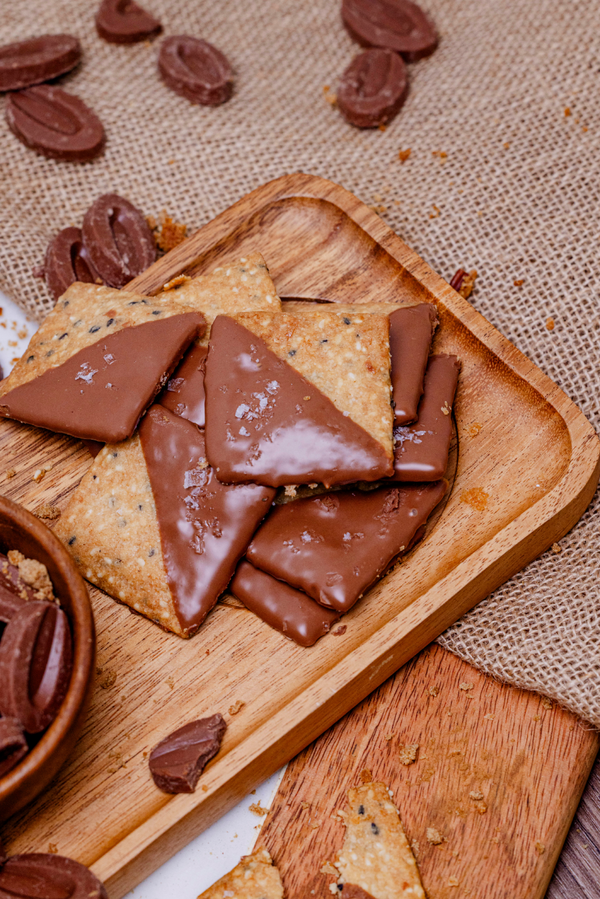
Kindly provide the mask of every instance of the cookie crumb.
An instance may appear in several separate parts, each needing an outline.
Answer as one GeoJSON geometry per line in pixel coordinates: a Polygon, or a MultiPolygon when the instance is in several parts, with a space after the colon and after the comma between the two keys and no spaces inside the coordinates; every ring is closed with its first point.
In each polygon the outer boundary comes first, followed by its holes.
{"type": "Polygon", "coordinates": [[[513,282],[514,286],[519,287],[523,286],[524,282],[524,279],[515,279],[513,282]]]}
{"type": "Polygon", "coordinates": [[[460,691],[464,691],[468,692],[474,688],[474,684],[466,682],[461,682],[459,686],[460,691]]]}
{"type": "Polygon", "coordinates": [[[335,106],[337,103],[337,95],[331,91],[330,86],[327,84],[323,86],[323,95],[326,102],[332,106],[335,106]]]}
{"type": "Polygon", "coordinates": [[[51,505],[45,502],[34,514],[39,518],[49,520],[54,520],[58,519],[61,515],[61,510],[57,507],[51,505]]]}
{"type": "Polygon", "coordinates": [[[535,848],[536,852],[540,855],[544,854],[545,850],[545,845],[543,842],[537,841],[535,843],[535,848]]]}
{"type": "Polygon", "coordinates": [[[58,852],[58,848],[57,844],[52,843],[48,843],[48,853],[53,854],[57,854],[58,852]]]}
{"type": "Polygon", "coordinates": [[[189,276],[184,274],[180,274],[167,282],[163,285],[162,290],[167,291],[175,288],[191,280],[189,276]]]}
{"type": "Polygon", "coordinates": [[[10,479],[16,476],[16,470],[13,468],[9,468],[5,473],[5,475],[6,479],[10,479]]]}
{"type": "Polygon", "coordinates": [[[495,715],[490,713],[484,715],[484,720],[495,720],[495,715]]]}
{"type": "Polygon", "coordinates": [[[439,217],[441,213],[440,209],[434,204],[432,204],[432,210],[429,215],[429,218],[432,219],[439,217]]]}
{"type": "Polygon", "coordinates": [[[406,162],[410,158],[411,154],[411,148],[407,148],[402,150],[400,150],[398,154],[399,161],[402,163],[406,162]]]}
{"type": "Polygon", "coordinates": [[[320,872],[323,874],[328,874],[336,876],[338,875],[338,871],[329,861],[325,861],[322,865],[320,872]]]}
{"type": "Polygon", "coordinates": [[[285,488],[285,495],[291,497],[295,497],[297,493],[297,487],[294,485],[286,485],[285,488]]]}
{"type": "Polygon", "coordinates": [[[391,733],[385,736],[385,740],[389,742],[390,741],[393,739],[394,735],[395,734],[391,733]]]}
{"type": "Polygon", "coordinates": [[[372,772],[366,768],[361,771],[359,776],[362,783],[364,784],[373,782],[373,777],[372,772]]]}
{"type": "Polygon", "coordinates": [[[553,331],[555,327],[555,323],[554,319],[550,317],[546,321],[546,329],[549,331],[553,331]]]}
{"type": "Polygon", "coordinates": [[[310,803],[306,801],[302,801],[300,804],[300,808],[303,810],[306,810],[310,808],[310,803]]]}
{"type": "Polygon", "coordinates": [[[478,422],[474,422],[469,428],[468,434],[472,437],[476,437],[480,432],[483,426],[478,422]]]}
{"type": "Polygon", "coordinates": [[[569,107],[565,107],[564,112],[564,116],[566,117],[570,117],[572,114],[571,110],[569,107]]]}
{"type": "Polygon", "coordinates": [[[115,670],[109,669],[104,670],[99,667],[96,672],[99,677],[103,675],[98,682],[99,687],[102,689],[111,689],[115,684],[117,677],[117,673],[115,670]]]}
{"type": "Polygon", "coordinates": [[[552,553],[556,554],[560,554],[562,552],[562,548],[558,543],[554,543],[551,548],[552,553]]]}
{"type": "Polygon", "coordinates": [[[208,792],[209,787],[205,784],[202,784],[201,788],[203,792],[208,792]]]}
{"type": "Polygon", "coordinates": [[[234,716],[238,714],[245,705],[245,701],[238,700],[231,706],[230,706],[228,710],[230,715],[234,716]]]}
{"type": "Polygon", "coordinates": [[[551,701],[547,698],[543,698],[542,700],[542,704],[543,708],[549,710],[553,708],[553,705],[551,701]]]}
{"type": "Polygon", "coordinates": [[[483,794],[479,791],[471,791],[469,794],[469,798],[475,801],[483,800],[483,794]]]}
{"type": "Polygon", "coordinates": [[[426,838],[428,842],[434,845],[439,845],[444,842],[446,838],[436,829],[432,827],[428,827],[426,830],[426,838]]]}
{"type": "Polygon", "coordinates": [[[480,487],[476,487],[465,490],[463,490],[460,496],[460,502],[462,502],[469,505],[476,510],[482,512],[487,508],[487,503],[490,495],[480,487]]]}
{"type": "Polygon", "coordinates": [[[448,880],[448,886],[451,887],[458,887],[459,883],[458,879],[454,876],[450,876],[448,880]]]}
{"type": "Polygon", "coordinates": [[[32,477],[32,480],[37,483],[38,483],[42,480],[46,473],[46,469],[45,468],[41,468],[36,470],[32,477]]]}
{"type": "Polygon", "coordinates": [[[186,238],[187,226],[176,221],[163,210],[160,217],[159,223],[154,230],[154,235],[155,241],[159,249],[166,253],[178,245],[186,238]]]}
{"type": "Polygon", "coordinates": [[[428,692],[432,697],[436,697],[439,693],[439,687],[435,686],[431,686],[428,688],[428,692]]]}
{"type": "Polygon", "coordinates": [[[268,809],[263,808],[259,801],[258,803],[254,803],[249,806],[249,810],[254,814],[261,817],[268,815],[268,809]]]}
{"type": "Polygon", "coordinates": [[[408,744],[400,747],[399,756],[400,763],[404,766],[408,766],[412,764],[416,761],[419,748],[419,744],[408,744]]]}

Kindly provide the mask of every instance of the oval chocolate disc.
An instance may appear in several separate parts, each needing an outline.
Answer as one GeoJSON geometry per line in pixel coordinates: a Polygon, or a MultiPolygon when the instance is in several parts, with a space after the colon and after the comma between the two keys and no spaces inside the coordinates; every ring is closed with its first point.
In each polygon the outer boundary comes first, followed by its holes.
{"type": "Polygon", "coordinates": [[[52,158],[68,161],[84,161],[92,159],[102,151],[105,139],[104,129],[99,119],[83,101],[59,88],[47,85],[40,85],[9,95],[6,108],[6,116],[9,127],[20,141],[40,154],[52,158]]]}
{"type": "Polygon", "coordinates": [[[22,599],[13,592],[8,590],[0,584],[0,623],[8,623],[24,604],[25,600],[22,599]]]}
{"type": "Polygon", "coordinates": [[[372,48],[362,53],[354,59],[343,74],[337,93],[338,107],[348,122],[361,128],[374,127],[389,122],[402,106],[408,93],[408,75],[405,63],[397,53],[390,50],[372,48]]]}
{"type": "Polygon", "coordinates": [[[142,213],[127,200],[115,194],[105,194],[97,199],[85,214],[82,229],[84,245],[91,261],[102,280],[111,287],[121,288],[133,278],[147,269],[156,260],[156,245],[149,227],[142,213]]]}
{"type": "Polygon", "coordinates": [[[87,867],[73,860],[59,855],[33,853],[10,856],[0,868],[0,899],[109,899],[104,886],[87,867]]]}
{"type": "Polygon", "coordinates": [[[28,733],[38,733],[48,727],[54,718],[66,693],[72,669],[71,637],[68,621],[64,612],[54,604],[42,602],[27,602],[11,619],[4,631],[0,645],[0,682],[3,686],[0,696],[0,713],[17,718],[28,733]]]}
{"type": "MultiPolygon", "coordinates": [[[[27,754],[28,747],[21,724],[17,719],[9,717],[0,718],[0,778],[14,768],[19,761],[27,754]]],[[[0,844],[0,856],[2,852],[2,848],[0,844]]]]}
{"type": "Polygon", "coordinates": [[[162,44],[158,61],[159,71],[163,81],[171,90],[187,99],[194,104],[216,106],[226,102],[231,96],[233,89],[233,69],[223,53],[206,41],[185,35],[168,37],[162,44]]]}
{"type": "Polygon", "coordinates": [[[438,36],[434,24],[421,8],[410,0],[342,0],[342,20],[351,37],[363,46],[385,48],[397,51],[402,54],[406,61],[413,62],[434,52],[438,43],[438,36]]]}
{"type": "Polygon", "coordinates": [[[44,274],[47,285],[55,300],[59,298],[74,281],[96,283],[100,280],[83,241],[81,229],[74,227],[68,227],[59,232],[50,242],[47,249],[44,264],[44,274]]]}
{"type": "Polygon", "coordinates": [[[162,26],[158,20],[131,0],[103,0],[96,16],[96,26],[99,36],[110,43],[122,44],[134,43],[154,36],[161,32],[162,26]]]}
{"type": "Polygon", "coordinates": [[[79,40],[69,34],[42,35],[44,36],[6,45],[0,47],[0,91],[19,90],[54,78],[69,71],[80,61],[82,52],[79,40]]]}

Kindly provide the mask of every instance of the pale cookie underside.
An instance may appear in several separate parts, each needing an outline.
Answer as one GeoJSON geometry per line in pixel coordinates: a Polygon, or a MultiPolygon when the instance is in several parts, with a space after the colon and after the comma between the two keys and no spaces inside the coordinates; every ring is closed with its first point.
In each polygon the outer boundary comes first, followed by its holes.
{"type": "Polygon", "coordinates": [[[158,321],[193,310],[165,300],[163,295],[155,298],[147,297],[92,284],[76,282],[67,289],[31,339],[27,349],[8,377],[0,386],[0,397],[15,388],[31,381],[45,372],[65,362],[78,352],[125,328],[158,321]]]}
{"type": "Polygon", "coordinates": [[[284,895],[283,888],[278,870],[273,864],[269,854],[265,849],[261,849],[251,855],[243,857],[238,865],[216,883],[201,894],[197,899],[254,899],[283,899],[284,895]]]}
{"type": "Polygon", "coordinates": [[[340,872],[339,883],[353,884],[360,887],[376,899],[426,899],[416,862],[404,833],[397,809],[391,800],[387,788],[383,783],[373,782],[349,790],[348,799],[350,810],[343,816],[346,829],[344,844],[334,864],[340,872]]]}
{"type": "Polygon", "coordinates": [[[119,444],[105,446],[96,458],[73,495],[55,530],[74,558],[82,575],[105,592],[145,616],[179,635],[184,635],[176,613],[165,570],[154,498],[139,437],[135,436],[119,444]]]}
{"type": "Polygon", "coordinates": [[[259,313],[240,313],[234,316],[239,323],[260,337],[275,354],[287,362],[331,400],[338,409],[347,415],[380,443],[389,458],[393,457],[393,414],[391,404],[390,360],[389,349],[389,320],[385,314],[342,312],[319,307],[301,312],[280,314],[259,313]]]}
{"type": "Polygon", "coordinates": [[[180,287],[163,292],[160,296],[168,298],[172,302],[184,304],[192,309],[203,313],[207,322],[207,330],[205,335],[196,342],[201,345],[208,345],[211,324],[219,314],[232,315],[241,311],[280,311],[281,304],[261,253],[252,253],[237,262],[217,268],[212,273],[202,275],[183,283],[180,287]]]}

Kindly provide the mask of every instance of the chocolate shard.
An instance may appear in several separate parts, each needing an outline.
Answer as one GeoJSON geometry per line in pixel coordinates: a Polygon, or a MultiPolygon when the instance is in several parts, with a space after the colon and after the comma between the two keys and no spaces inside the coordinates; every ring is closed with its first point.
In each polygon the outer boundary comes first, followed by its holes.
{"type": "Polygon", "coordinates": [[[140,429],[140,439],[153,493],[167,578],[182,629],[189,634],[198,628],[227,586],[256,529],[268,511],[275,494],[275,489],[249,484],[228,486],[219,482],[206,460],[204,434],[196,426],[159,405],[154,405],[143,420],[140,429]]]}
{"type": "Polygon", "coordinates": [[[306,647],[314,645],[318,639],[328,633],[333,624],[340,618],[340,613],[322,607],[304,593],[291,587],[287,584],[256,568],[244,559],[239,565],[228,590],[266,623],[300,645],[306,647]]]}
{"type": "Polygon", "coordinates": [[[205,424],[205,395],[204,380],[208,348],[195,344],[187,352],[182,361],[169,380],[157,402],[177,415],[203,428],[205,424]]]}
{"type": "Polygon", "coordinates": [[[3,715],[17,718],[28,733],[39,733],[47,727],[54,718],[66,694],[72,670],[72,651],[70,629],[65,613],[54,604],[42,602],[28,602],[12,617],[3,634],[0,646],[0,682],[4,685],[0,697],[0,711],[3,715]]]}
{"type": "Polygon", "coordinates": [[[87,867],[73,860],[60,855],[33,853],[10,856],[0,868],[0,899],[108,899],[108,895],[103,885],[87,867]]]}
{"type": "Polygon", "coordinates": [[[154,37],[162,31],[162,26],[158,20],[132,0],[102,0],[96,16],[96,26],[99,36],[108,42],[118,44],[130,44],[154,37]]]}
{"type": "Polygon", "coordinates": [[[219,751],[222,739],[227,726],[221,714],[217,713],[213,716],[188,723],[165,738],[152,750],[149,759],[150,772],[157,787],[167,793],[193,793],[202,772],[206,765],[219,751]]]}
{"type": "MultiPolygon", "coordinates": [[[[28,753],[28,746],[21,723],[15,717],[4,717],[0,719],[0,779],[16,766],[21,759],[28,753]]],[[[0,843],[0,863],[1,865],[3,851],[0,843]]]]}
{"type": "Polygon", "coordinates": [[[384,448],[364,429],[341,411],[320,390],[271,350],[263,339],[230,317],[218,316],[213,323],[205,378],[206,402],[206,441],[208,458],[220,480],[228,483],[253,482],[274,486],[319,482],[328,486],[362,480],[372,481],[392,473],[384,448]]]}
{"type": "Polygon", "coordinates": [[[395,409],[395,425],[403,425],[415,420],[418,412],[418,405],[423,392],[425,374],[433,336],[438,323],[437,313],[434,304],[423,303],[415,306],[410,306],[394,311],[390,316],[390,342],[392,390],[395,409]]]}
{"type": "Polygon", "coordinates": [[[394,427],[395,448],[394,481],[411,482],[434,481],[444,476],[446,470],[452,433],[452,409],[461,365],[454,355],[431,355],[425,375],[423,395],[419,403],[417,419],[412,425],[394,427]]]}
{"type": "Polygon", "coordinates": [[[342,491],[300,500],[275,507],[252,541],[247,551],[247,558],[255,566],[307,594],[326,607],[346,613],[401,553],[407,551],[413,537],[446,493],[447,482],[439,481],[432,484],[383,487],[369,491],[342,491]]]}
{"type": "Polygon", "coordinates": [[[120,330],[81,350],[56,367],[47,369],[38,377],[9,391],[0,400],[0,415],[76,437],[111,443],[125,439],[133,433],[141,416],[202,326],[203,318],[198,312],[182,314],[120,330]]]}

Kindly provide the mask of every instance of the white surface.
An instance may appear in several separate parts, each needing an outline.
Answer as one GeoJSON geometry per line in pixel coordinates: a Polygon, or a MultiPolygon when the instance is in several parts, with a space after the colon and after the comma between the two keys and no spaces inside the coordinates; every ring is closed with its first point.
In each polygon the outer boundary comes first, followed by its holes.
{"type": "MultiPolygon", "coordinates": [[[[259,804],[264,808],[269,808],[284,770],[282,769],[242,802],[155,872],[129,894],[127,899],[194,899],[237,864],[241,856],[248,853],[252,848],[264,818],[249,811],[250,804],[259,804]]],[[[6,377],[16,360],[23,354],[36,327],[13,302],[0,293],[0,364],[6,377]]]]}

